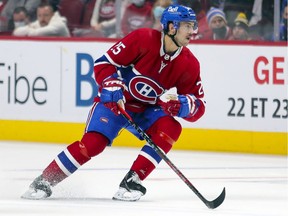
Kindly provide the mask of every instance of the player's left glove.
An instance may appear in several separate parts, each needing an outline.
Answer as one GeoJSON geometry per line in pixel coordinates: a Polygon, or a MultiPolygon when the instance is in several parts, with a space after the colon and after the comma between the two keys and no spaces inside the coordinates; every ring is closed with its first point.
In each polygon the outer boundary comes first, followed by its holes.
{"type": "Polygon", "coordinates": [[[121,114],[120,113],[117,103],[123,108],[124,108],[124,104],[125,100],[123,93],[123,91],[127,88],[122,78],[120,78],[117,74],[113,74],[112,76],[105,79],[102,84],[102,89],[100,97],[100,101],[104,103],[104,105],[117,115],[121,114]]]}
{"type": "Polygon", "coordinates": [[[165,98],[169,100],[166,102],[164,102],[160,100],[158,103],[166,113],[172,116],[184,117],[189,117],[194,115],[200,105],[200,103],[194,95],[190,94],[185,94],[187,95],[169,95],[165,98]]]}

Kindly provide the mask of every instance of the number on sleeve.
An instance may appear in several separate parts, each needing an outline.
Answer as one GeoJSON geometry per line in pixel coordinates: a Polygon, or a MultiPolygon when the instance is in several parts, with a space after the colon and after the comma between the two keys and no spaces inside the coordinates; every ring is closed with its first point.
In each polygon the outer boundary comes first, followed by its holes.
{"type": "Polygon", "coordinates": [[[199,86],[198,94],[201,95],[205,94],[204,93],[203,88],[202,81],[199,81],[195,84],[198,86],[199,86]]]}
{"type": "Polygon", "coordinates": [[[120,53],[122,49],[125,49],[127,47],[122,43],[124,42],[120,42],[117,44],[112,48],[111,47],[111,51],[112,51],[114,55],[116,55],[120,53]]]}

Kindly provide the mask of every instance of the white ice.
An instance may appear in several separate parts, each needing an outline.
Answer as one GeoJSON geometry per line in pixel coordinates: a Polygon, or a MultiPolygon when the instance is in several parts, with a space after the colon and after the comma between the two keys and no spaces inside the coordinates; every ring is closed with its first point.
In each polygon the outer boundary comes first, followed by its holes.
{"type": "Polygon", "coordinates": [[[255,155],[249,154],[219,153],[172,150],[168,155],[169,159],[175,164],[199,191],[205,197],[209,200],[215,199],[226,186],[226,198],[223,204],[215,210],[208,209],[194,193],[168,166],[163,160],[157,169],[142,183],[147,189],[147,193],[139,202],[127,202],[115,201],[111,199],[118,188],[119,183],[127,172],[138,153],[139,148],[129,148],[109,147],[100,155],[94,158],[69,177],[55,187],[52,196],[46,200],[24,200],[19,197],[27,190],[29,185],[66,145],[56,144],[32,143],[0,141],[0,215],[33,215],[50,216],[79,215],[88,216],[93,215],[122,216],[180,216],[184,215],[207,216],[288,216],[288,208],[287,157],[283,156],[255,155]]]}

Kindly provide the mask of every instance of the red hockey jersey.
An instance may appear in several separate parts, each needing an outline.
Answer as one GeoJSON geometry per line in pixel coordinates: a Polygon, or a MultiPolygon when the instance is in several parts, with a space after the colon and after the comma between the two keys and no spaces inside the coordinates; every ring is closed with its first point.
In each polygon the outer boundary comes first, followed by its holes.
{"type": "Polygon", "coordinates": [[[187,47],[181,47],[171,56],[164,52],[164,34],[156,30],[143,28],[136,30],[129,34],[114,45],[101,57],[95,61],[94,70],[96,81],[100,86],[104,79],[116,72],[124,79],[128,89],[124,94],[126,101],[126,109],[134,111],[138,108],[141,112],[147,106],[156,104],[159,97],[171,88],[176,87],[178,95],[193,94],[199,101],[200,105],[196,113],[192,117],[184,118],[188,121],[195,121],[201,117],[205,111],[204,93],[200,75],[200,66],[197,59],[187,47]]]}

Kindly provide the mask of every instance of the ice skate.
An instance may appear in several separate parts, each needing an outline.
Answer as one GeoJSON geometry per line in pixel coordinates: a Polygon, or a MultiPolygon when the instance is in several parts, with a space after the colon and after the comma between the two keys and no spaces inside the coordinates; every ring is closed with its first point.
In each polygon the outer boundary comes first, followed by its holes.
{"type": "Polygon", "coordinates": [[[48,181],[44,180],[42,176],[41,175],[35,179],[31,184],[29,187],[29,188],[21,197],[21,198],[26,199],[30,199],[37,200],[44,199],[51,196],[52,193],[51,186],[48,181]]]}
{"type": "Polygon", "coordinates": [[[129,171],[120,184],[119,189],[116,193],[113,198],[114,200],[127,201],[136,201],[140,199],[146,193],[146,189],[143,185],[142,187],[141,181],[137,173],[133,171],[129,171]]]}

